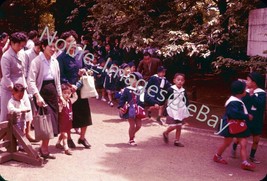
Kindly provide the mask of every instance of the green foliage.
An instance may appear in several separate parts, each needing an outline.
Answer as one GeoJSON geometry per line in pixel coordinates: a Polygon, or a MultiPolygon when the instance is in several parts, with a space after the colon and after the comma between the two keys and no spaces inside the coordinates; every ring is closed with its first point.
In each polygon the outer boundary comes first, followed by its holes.
{"type": "Polygon", "coordinates": [[[133,47],[139,50],[148,46],[152,46],[158,48],[158,53],[166,57],[171,57],[182,52],[189,56],[202,57],[206,58],[212,55],[223,55],[227,53],[230,57],[244,57],[246,51],[248,15],[250,10],[256,8],[260,0],[242,0],[238,1],[230,0],[203,0],[199,1],[191,0],[140,0],[136,1],[132,0],[115,0],[111,1],[107,0],[76,0],[77,8],[73,10],[72,15],[67,18],[69,23],[77,17],[82,15],[79,11],[80,8],[87,8],[86,16],[84,16],[84,30],[93,31],[96,38],[100,35],[117,36],[121,36],[122,47],[127,48],[133,47]]]}
{"type": "Polygon", "coordinates": [[[220,73],[228,69],[235,70],[238,72],[246,72],[255,71],[263,73],[266,73],[267,65],[267,59],[266,57],[256,56],[250,57],[249,60],[236,60],[229,58],[225,58],[221,56],[219,57],[218,57],[216,61],[212,62],[212,64],[215,73],[220,73]]]}

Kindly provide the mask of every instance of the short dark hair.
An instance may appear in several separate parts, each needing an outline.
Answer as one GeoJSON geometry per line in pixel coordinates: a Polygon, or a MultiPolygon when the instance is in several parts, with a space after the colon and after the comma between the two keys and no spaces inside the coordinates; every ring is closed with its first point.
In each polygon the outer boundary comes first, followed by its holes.
{"type": "Polygon", "coordinates": [[[24,92],[25,91],[25,87],[21,84],[18,83],[14,84],[13,90],[16,92],[24,92]]]}
{"type": "Polygon", "coordinates": [[[8,35],[6,32],[4,32],[0,35],[0,39],[6,38],[8,35]]]}
{"type": "Polygon", "coordinates": [[[177,73],[174,75],[174,79],[176,79],[176,77],[180,76],[184,77],[185,80],[185,74],[181,73],[177,73]]]}
{"type": "Polygon", "coordinates": [[[234,81],[231,85],[231,94],[234,95],[242,94],[245,90],[246,86],[246,83],[238,80],[234,81]]]}
{"type": "Polygon", "coordinates": [[[69,31],[65,31],[67,32],[63,32],[60,37],[62,39],[66,40],[68,37],[73,36],[75,38],[71,32],[69,31]]]}
{"type": "Polygon", "coordinates": [[[34,46],[41,46],[41,41],[38,39],[36,39],[32,42],[34,42],[34,46]]]}
{"type": "Polygon", "coordinates": [[[71,89],[70,85],[69,85],[65,83],[63,84],[61,84],[61,89],[62,91],[67,90],[71,90],[71,89]]]}
{"type": "Polygon", "coordinates": [[[31,39],[31,40],[38,36],[38,32],[35,30],[33,30],[29,32],[28,35],[29,39],[31,39]]]}
{"type": "Polygon", "coordinates": [[[143,56],[147,56],[151,57],[151,54],[149,52],[145,52],[143,55],[143,56]]]}
{"type": "Polygon", "coordinates": [[[20,32],[16,32],[12,34],[11,33],[10,40],[13,44],[14,43],[26,42],[27,41],[27,37],[24,33],[20,32]]]}
{"type": "MultiPolygon", "coordinates": [[[[41,44],[41,47],[40,47],[43,52],[43,50],[42,46],[46,47],[47,45],[48,47],[49,43],[48,38],[49,37],[45,36],[39,41],[41,41],[40,46],[41,44]]],[[[54,43],[56,42],[56,39],[53,39],[50,35],[49,39],[53,40],[52,39],[54,40],[51,42],[54,43]]]]}

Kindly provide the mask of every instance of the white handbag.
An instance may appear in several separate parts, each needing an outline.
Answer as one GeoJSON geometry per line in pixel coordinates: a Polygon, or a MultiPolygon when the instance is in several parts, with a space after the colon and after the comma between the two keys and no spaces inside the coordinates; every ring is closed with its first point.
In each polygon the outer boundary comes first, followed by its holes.
{"type": "Polygon", "coordinates": [[[87,98],[95,97],[99,95],[98,94],[95,87],[94,77],[90,75],[89,76],[86,72],[86,74],[82,76],[82,84],[84,85],[82,85],[80,94],[82,99],[87,98]]]}

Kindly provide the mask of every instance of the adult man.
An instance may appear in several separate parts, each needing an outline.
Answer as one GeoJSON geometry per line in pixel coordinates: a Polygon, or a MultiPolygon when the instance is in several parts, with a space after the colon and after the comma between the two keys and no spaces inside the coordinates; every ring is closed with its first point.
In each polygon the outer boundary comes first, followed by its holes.
{"type": "Polygon", "coordinates": [[[152,75],[157,74],[158,67],[161,66],[161,62],[160,60],[156,58],[152,58],[150,54],[151,53],[145,52],[143,56],[143,60],[141,60],[138,66],[137,71],[141,73],[143,76],[144,80],[146,80],[147,81],[152,75]]]}

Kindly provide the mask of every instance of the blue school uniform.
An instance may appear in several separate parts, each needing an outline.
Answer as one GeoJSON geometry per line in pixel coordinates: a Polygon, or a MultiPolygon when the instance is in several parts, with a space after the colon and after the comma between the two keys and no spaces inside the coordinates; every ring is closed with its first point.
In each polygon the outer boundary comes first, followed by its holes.
{"type": "Polygon", "coordinates": [[[266,92],[262,89],[258,88],[254,90],[254,93],[251,97],[248,90],[246,96],[242,99],[249,113],[253,115],[253,120],[251,121],[247,121],[247,124],[250,130],[253,135],[261,135],[263,130],[264,114],[266,102],[266,92]]]}
{"type": "Polygon", "coordinates": [[[116,81],[117,79],[115,74],[117,73],[113,70],[108,70],[105,76],[104,84],[104,88],[107,90],[111,91],[115,91],[116,89],[116,81]]]}
{"type": "Polygon", "coordinates": [[[93,75],[95,79],[95,85],[97,89],[102,89],[103,87],[106,74],[106,72],[103,67],[102,67],[98,65],[95,67],[94,66],[93,73],[94,71],[93,75]]]}
{"type": "Polygon", "coordinates": [[[145,103],[149,105],[150,106],[154,106],[155,104],[162,105],[165,103],[167,96],[166,97],[168,89],[171,87],[171,83],[164,77],[160,77],[156,74],[149,78],[148,83],[146,87],[145,98],[145,103]],[[150,91],[149,90],[149,88],[152,86],[156,86],[157,88],[158,89],[152,87],[150,91]],[[156,92],[152,90],[154,90],[159,90],[156,92]],[[149,93],[147,92],[149,91],[149,93]]]}
{"type": "MultiPolygon", "coordinates": [[[[247,110],[244,103],[239,99],[233,96],[232,96],[226,101],[225,105],[226,109],[225,115],[223,117],[223,123],[222,128],[224,128],[227,124],[227,120],[230,119],[235,119],[249,121],[248,111],[247,110]]],[[[245,138],[250,136],[250,132],[248,128],[243,132],[236,134],[231,134],[229,131],[229,126],[227,126],[219,135],[226,137],[232,137],[241,138],[245,138]]]]}
{"type": "MultiPolygon", "coordinates": [[[[120,108],[124,106],[126,102],[131,106],[133,106],[134,103],[135,105],[134,98],[135,97],[136,99],[136,104],[140,106],[144,107],[144,105],[142,101],[140,100],[140,96],[137,95],[133,92],[136,92],[137,89],[131,86],[129,86],[125,88],[121,96],[119,101],[118,108],[120,108]]],[[[125,114],[122,117],[122,118],[127,119],[129,118],[129,112],[125,114]]]]}

